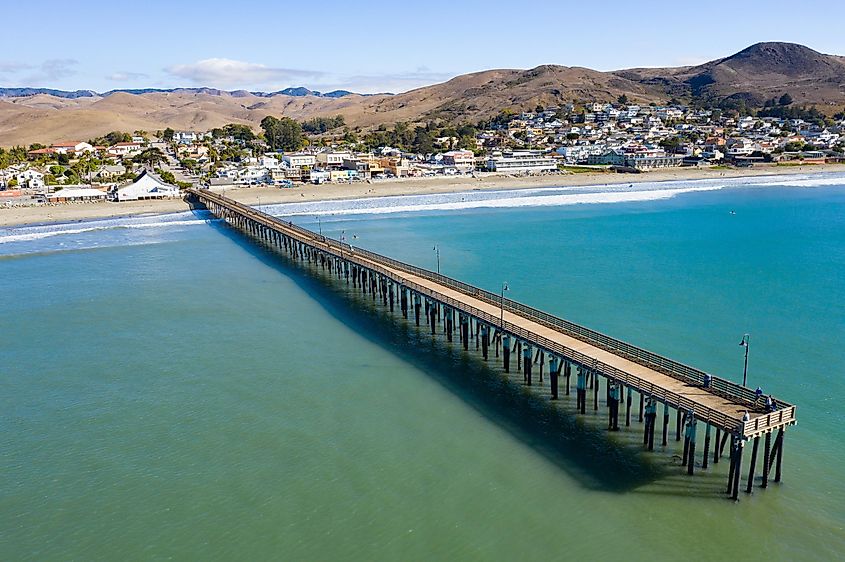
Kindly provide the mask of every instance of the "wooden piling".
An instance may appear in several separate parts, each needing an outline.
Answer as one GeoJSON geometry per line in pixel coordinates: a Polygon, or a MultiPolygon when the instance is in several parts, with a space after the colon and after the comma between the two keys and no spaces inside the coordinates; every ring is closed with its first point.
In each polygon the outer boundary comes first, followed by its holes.
{"type": "MultiPolygon", "coordinates": [[[[765,441],[763,459],[763,471],[761,485],[762,488],[768,488],[769,472],[769,461],[771,450],[771,432],[767,432],[765,435],[765,441]]],[[[759,438],[758,436],[755,440],[755,449],[756,447],[756,442],[759,438]]]]}
{"type": "Polygon", "coordinates": [[[776,460],[776,465],[775,482],[781,482],[782,472],[782,461],[784,434],[784,429],[780,427],[776,440],[777,453],[776,460]]]}
{"type": "Polygon", "coordinates": [[[511,346],[510,337],[507,333],[503,337],[503,362],[505,374],[510,372],[510,362],[511,346]]]}
{"type": "Polygon", "coordinates": [[[753,487],[759,442],[759,436],[754,438],[751,459],[747,483],[746,489],[746,493],[751,494],[753,491],[753,487]]]}
{"type": "Polygon", "coordinates": [[[744,445],[744,443],[741,438],[737,438],[737,448],[735,466],[735,472],[733,484],[732,499],[738,500],[738,493],[741,474],[742,456],[744,445]]]}
{"type": "Polygon", "coordinates": [[[697,423],[694,414],[690,414],[689,454],[687,464],[687,472],[691,477],[694,473],[696,443],[697,423]]]}

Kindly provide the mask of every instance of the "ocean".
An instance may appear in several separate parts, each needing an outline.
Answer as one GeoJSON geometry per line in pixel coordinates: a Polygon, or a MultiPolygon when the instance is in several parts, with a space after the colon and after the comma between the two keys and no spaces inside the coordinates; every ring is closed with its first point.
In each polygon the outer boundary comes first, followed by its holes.
{"type": "Polygon", "coordinates": [[[308,560],[556,559],[835,560],[845,552],[845,418],[837,405],[845,391],[845,173],[450,194],[265,206],[261,209],[331,236],[433,270],[439,248],[441,272],[497,293],[506,281],[512,298],[732,380],[741,381],[744,349],[737,345],[744,332],[751,335],[748,384],[798,405],[798,424],[786,431],[783,481],[732,502],[725,497],[727,458],[690,478],[680,466],[678,442],[643,453],[640,423],[611,436],[604,429],[606,411],[575,417],[573,396],[557,410],[504,378],[494,364],[416,329],[342,285],[302,269],[201,212],[0,229],[0,543],[1,560],[199,559],[308,560]]]}

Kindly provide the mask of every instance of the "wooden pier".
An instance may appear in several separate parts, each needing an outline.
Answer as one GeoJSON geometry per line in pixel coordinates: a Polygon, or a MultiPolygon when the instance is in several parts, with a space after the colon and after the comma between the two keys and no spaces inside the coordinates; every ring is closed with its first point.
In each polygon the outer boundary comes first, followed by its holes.
{"type": "Polygon", "coordinates": [[[771,405],[747,388],[471,285],[321,235],[207,190],[191,188],[186,191],[186,199],[194,206],[203,207],[232,226],[294,258],[322,268],[378,299],[393,312],[396,305],[404,317],[437,333],[438,324],[450,342],[457,331],[459,341],[468,352],[470,339],[486,361],[493,350],[508,373],[514,365],[523,375],[524,385],[533,386],[536,372],[541,382],[548,362],[549,400],[557,400],[561,392],[570,395],[572,374],[576,376],[577,412],[585,413],[588,394],[592,394],[593,410],[599,410],[599,390],[604,379],[609,430],[618,430],[620,406],[625,405],[625,425],[630,425],[633,393],[639,396],[638,421],[644,422],[643,446],[653,451],[657,423],[662,422],[661,443],[668,445],[670,412],[675,411],[675,440],[684,439],[683,465],[690,476],[694,473],[700,437],[699,423],[703,425],[702,469],[719,462],[729,444],[728,496],[738,500],[745,444],[753,443],[745,490],[751,493],[755,479],[760,440],[764,440],[761,487],[767,488],[772,467],[775,471],[774,482],[781,482],[785,430],[796,422],[795,406],[776,398],[771,405]],[[658,420],[658,405],[663,419],[658,420]]]}

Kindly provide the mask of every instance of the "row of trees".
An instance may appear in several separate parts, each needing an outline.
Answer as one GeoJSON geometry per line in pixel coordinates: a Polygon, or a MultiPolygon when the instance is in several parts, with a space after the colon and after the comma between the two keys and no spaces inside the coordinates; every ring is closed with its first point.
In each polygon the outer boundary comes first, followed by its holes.
{"type": "Polygon", "coordinates": [[[476,149],[476,135],[479,131],[474,125],[464,124],[457,126],[443,126],[430,122],[425,125],[413,127],[406,123],[398,122],[390,129],[383,125],[373,131],[366,133],[361,140],[367,149],[371,149],[381,146],[391,146],[401,150],[424,154],[429,154],[441,149],[476,149]],[[448,138],[447,145],[438,145],[437,139],[448,138]]]}
{"type": "Polygon", "coordinates": [[[317,134],[321,134],[331,130],[345,126],[345,121],[343,116],[338,115],[338,116],[328,118],[324,117],[317,117],[307,120],[302,123],[302,130],[307,133],[317,134]]]}

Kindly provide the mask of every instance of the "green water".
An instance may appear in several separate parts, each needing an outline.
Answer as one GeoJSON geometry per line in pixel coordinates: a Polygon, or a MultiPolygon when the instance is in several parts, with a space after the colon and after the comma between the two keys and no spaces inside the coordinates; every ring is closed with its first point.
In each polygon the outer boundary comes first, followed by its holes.
{"type": "Polygon", "coordinates": [[[357,236],[352,242],[434,269],[433,245],[439,245],[443,272],[495,291],[507,280],[514,298],[730,378],[742,377],[741,334],[752,333],[749,384],[799,404],[799,424],[785,434],[784,481],[734,503],[724,498],[727,461],[689,478],[671,451],[640,453],[641,425],[610,437],[600,428],[605,412],[574,419],[574,400],[553,411],[471,355],[412,328],[341,286],[306,273],[215,223],[97,230],[8,244],[0,265],[5,287],[0,300],[0,560],[231,559],[335,560],[552,559],[834,560],[845,552],[845,434],[842,410],[845,328],[845,186],[733,189],[634,203],[324,217],[320,225],[326,234],[357,236]]]}

